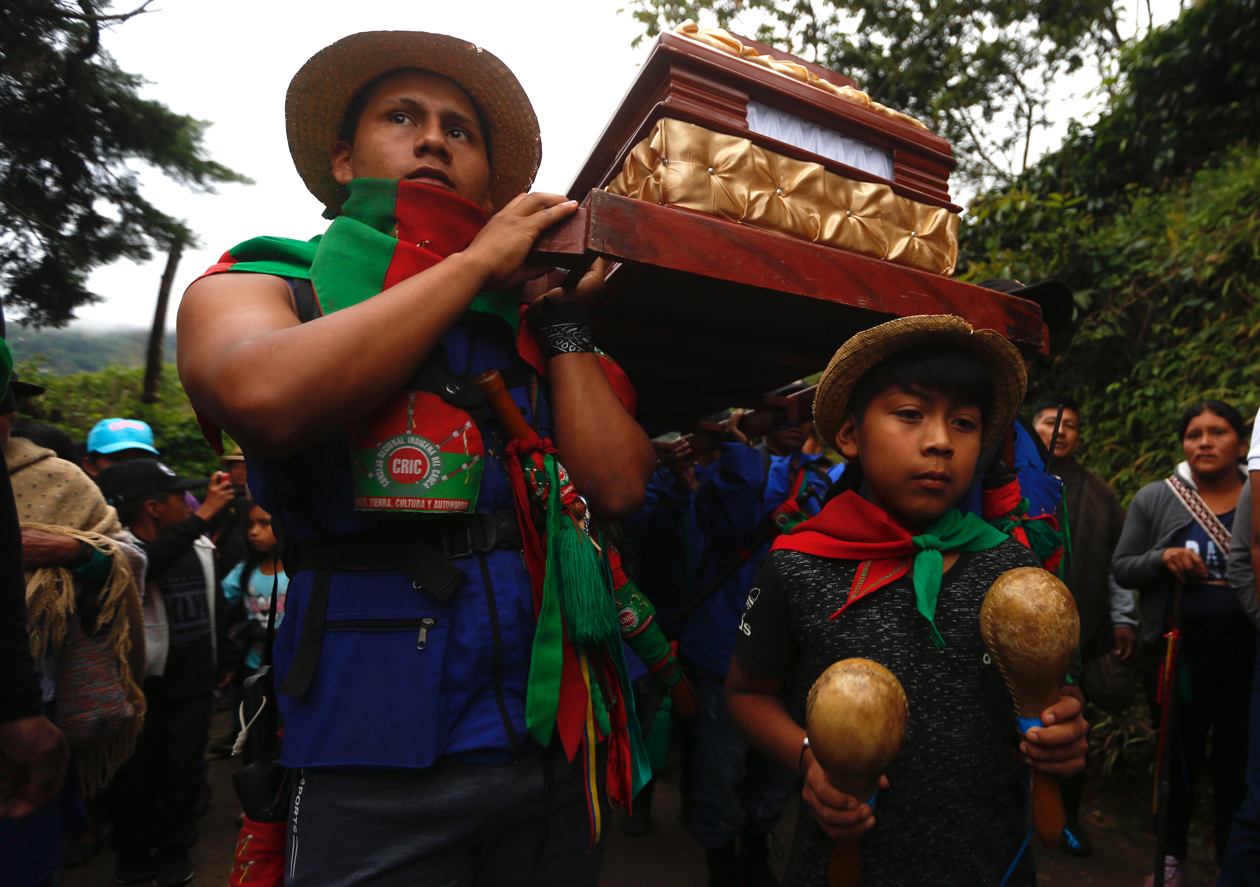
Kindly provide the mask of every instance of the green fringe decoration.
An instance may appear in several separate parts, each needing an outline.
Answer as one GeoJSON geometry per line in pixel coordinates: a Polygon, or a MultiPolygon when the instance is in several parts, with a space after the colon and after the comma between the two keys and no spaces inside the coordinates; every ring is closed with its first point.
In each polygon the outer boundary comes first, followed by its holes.
{"type": "Polygon", "coordinates": [[[610,736],[612,731],[611,724],[601,684],[594,665],[590,665],[590,696],[596,728],[601,736],[610,736]]]}
{"type": "Polygon", "coordinates": [[[561,510],[552,523],[557,524],[549,543],[559,545],[561,578],[561,605],[568,627],[570,639],[577,644],[596,644],[619,636],[617,613],[612,592],[605,578],[605,572],[600,561],[600,553],[569,516],[561,510]]]}
{"type": "Polygon", "coordinates": [[[664,696],[661,702],[660,707],[654,716],[646,738],[646,745],[650,767],[654,773],[660,771],[664,766],[668,752],[670,739],[672,703],[669,696],[664,696]]]}

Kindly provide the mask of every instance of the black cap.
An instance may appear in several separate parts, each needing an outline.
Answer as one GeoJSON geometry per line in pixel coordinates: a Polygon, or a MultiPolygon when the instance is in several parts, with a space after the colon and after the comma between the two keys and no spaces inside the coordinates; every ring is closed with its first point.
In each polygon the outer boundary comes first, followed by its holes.
{"type": "Polygon", "coordinates": [[[981,281],[979,286],[1036,302],[1040,306],[1043,320],[1050,328],[1052,333],[1060,331],[1071,323],[1074,307],[1074,300],[1071,288],[1060,280],[1050,280],[1026,286],[1016,280],[995,278],[981,281]]]}
{"type": "Polygon", "coordinates": [[[106,500],[116,508],[128,502],[138,501],[155,493],[166,491],[183,491],[207,485],[208,479],[181,478],[168,466],[156,459],[137,459],[117,463],[100,474],[99,485],[106,500]]]}
{"type": "Polygon", "coordinates": [[[10,377],[9,389],[0,402],[0,415],[11,413],[16,411],[18,407],[17,400],[44,394],[46,390],[45,387],[31,383],[20,381],[18,375],[14,374],[10,377]]]}

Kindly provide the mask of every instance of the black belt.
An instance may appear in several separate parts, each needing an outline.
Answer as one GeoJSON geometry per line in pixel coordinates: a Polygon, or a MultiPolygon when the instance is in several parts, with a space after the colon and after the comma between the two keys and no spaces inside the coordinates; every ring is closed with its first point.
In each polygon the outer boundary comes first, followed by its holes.
{"type": "Polygon", "coordinates": [[[367,531],[296,541],[285,554],[285,568],[291,576],[304,571],[317,572],[303,619],[294,661],[279,691],[300,698],[308,690],[320,657],[332,572],[402,571],[414,584],[444,604],[466,580],[468,575],[450,560],[488,553],[498,548],[521,549],[524,543],[514,508],[498,512],[478,512],[440,517],[400,530],[367,531]]]}

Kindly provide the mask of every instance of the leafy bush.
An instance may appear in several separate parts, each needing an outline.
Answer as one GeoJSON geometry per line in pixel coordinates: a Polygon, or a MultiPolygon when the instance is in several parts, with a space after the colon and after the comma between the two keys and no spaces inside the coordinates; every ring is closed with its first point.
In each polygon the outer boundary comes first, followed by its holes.
{"type": "Polygon", "coordinates": [[[1053,364],[1033,371],[1031,398],[1051,390],[1080,400],[1085,420],[1082,448],[1091,466],[1127,501],[1142,485],[1167,475],[1181,458],[1174,430],[1177,417],[1188,403],[1208,397],[1229,401],[1250,416],[1260,402],[1260,149],[1243,143],[1226,152],[1220,164],[1162,188],[1131,189],[1125,210],[1095,218],[1081,198],[1054,194],[1042,198],[1023,188],[985,196],[975,206],[976,225],[968,232],[968,280],[1002,276],[1033,281],[1057,276],[1074,287],[1079,318],[1074,328],[1052,343],[1053,364]]]}
{"type": "Polygon", "coordinates": [[[1140,778],[1152,773],[1157,750],[1157,730],[1144,697],[1140,693],[1135,703],[1123,712],[1116,714],[1104,713],[1091,705],[1087,709],[1086,718],[1090,726],[1089,738],[1091,772],[1095,772],[1104,781],[1122,780],[1131,777],[1140,778]]]}
{"type": "Polygon", "coordinates": [[[1125,49],[1120,58],[1118,76],[1107,84],[1111,93],[1105,113],[1093,127],[1073,126],[1058,151],[1044,157],[1020,179],[1021,184],[1039,195],[1069,191],[1086,198],[1091,211],[1122,204],[1131,185],[1150,186],[1191,173],[1214,160],[1220,150],[1260,132],[1260,0],[1203,0],[1186,8],[1179,18],[1125,49]]]}
{"type": "Polygon", "coordinates": [[[164,461],[180,474],[195,477],[206,477],[219,468],[218,458],[202,437],[192,408],[180,384],[175,364],[167,364],[162,374],[156,403],[150,405],[140,402],[144,372],[143,368],[111,366],[95,372],[54,375],[45,371],[39,357],[18,366],[18,372],[24,379],[46,386],[48,390],[43,397],[34,399],[26,414],[61,427],[77,440],[84,441],[91,428],[101,419],[118,416],[142,420],[153,426],[156,444],[164,461]]]}

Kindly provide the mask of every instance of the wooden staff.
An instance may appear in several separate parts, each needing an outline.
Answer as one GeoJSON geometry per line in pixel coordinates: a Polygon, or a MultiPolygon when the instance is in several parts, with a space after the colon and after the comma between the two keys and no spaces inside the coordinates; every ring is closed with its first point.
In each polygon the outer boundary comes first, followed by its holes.
{"type": "Polygon", "coordinates": [[[1184,587],[1182,581],[1175,581],[1172,619],[1166,646],[1162,687],[1163,691],[1153,805],[1156,816],[1156,854],[1153,887],[1165,887],[1165,864],[1171,785],[1177,743],[1174,735],[1176,722],[1175,715],[1178,680],[1181,608],[1184,587]]]}
{"type": "MultiPolygon", "coordinates": [[[[532,431],[509,394],[499,372],[492,369],[476,377],[472,382],[487,393],[487,405],[505,431],[514,439],[523,440],[528,438],[532,431]]],[[[675,708],[683,716],[689,716],[695,712],[697,703],[686,680],[681,678],[670,690],[670,698],[675,708]]]]}
{"type": "Polygon", "coordinates": [[[511,438],[519,440],[527,439],[532,431],[508,391],[498,370],[491,369],[473,379],[473,383],[487,394],[486,402],[496,419],[511,438]]]}

